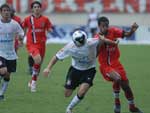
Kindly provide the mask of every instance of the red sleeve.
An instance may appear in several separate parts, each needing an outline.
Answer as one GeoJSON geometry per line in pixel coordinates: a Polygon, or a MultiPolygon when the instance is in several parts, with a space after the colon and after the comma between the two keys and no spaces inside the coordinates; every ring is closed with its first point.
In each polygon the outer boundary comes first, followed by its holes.
{"type": "Polygon", "coordinates": [[[22,23],[22,27],[24,28],[27,28],[27,19],[26,17],[22,23]]]}
{"type": "Polygon", "coordinates": [[[50,20],[47,18],[46,19],[46,29],[51,29],[52,28],[52,24],[50,20]]]}
{"type": "Polygon", "coordinates": [[[123,37],[124,32],[123,29],[115,27],[113,29],[114,33],[114,36],[117,38],[123,38],[124,36],[123,37]]]}

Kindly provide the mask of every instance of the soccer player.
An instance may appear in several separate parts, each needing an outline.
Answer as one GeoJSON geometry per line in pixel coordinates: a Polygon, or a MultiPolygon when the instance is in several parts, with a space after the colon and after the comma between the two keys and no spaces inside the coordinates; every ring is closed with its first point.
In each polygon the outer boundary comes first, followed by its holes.
{"type": "MultiPolygon", "coordinates": [[[[11,18],[15,20],[16,21],[21,25],[21,18],[15,14],[15,9],[13,7],[9,7],[11,8],[11,18]]],[[[20,43],[18,39],[19,38],[15,38],[15,48],[16,54],[19,48],[19,44],[20,46],[19,42],[20,43]]]]}
{"type": "Polygon", "coordinates": [[[16,61],[17,57],[14,46],[14,43],[16,35],[18,35],[18,40],[19,38],[21,42],[24,35],[24,31],[23,30],[17,22],[12,19],[11,18],[10,14],[11,14],[9,5],[5,4],[2,4],[0,8],[1,17],[3,17],[0,20],[0,75],[3,79],[2,86],[0,90],[0,100],[4,99],[4,94],[8,86],[9,80],[10,82],[10,77],[11,73],[16,71],[16,61]]]}
{"type": "Polygon", "coordinates": [[[25,18],[22,25],[26,32],[26,30],[28,30],[26,35],[27,39],[26,46],[28,52],[30,56],[32,56],[34,63],[33,65],[32,78],[28,85],[30,87],[31,91],[32,92],[36,92],[36,85],[37,77],[39,73],[42,62],[45,54],[46,44],[46,32],[51,32],[52,30],[52,25],[50,21],[47,17],[42,15],[41,12],[42,4],[40,2],[36,1],[33,1],[31,5],[32,13],[31,15],[25,18]]]}
{"type": "Polygon", "coordinates": [[[89,89],[93,84],[93,80],[96,72],[95,68],[96,66],[97,49],[99,45],[100,46],[105,43],[110,44],[116,45],[117,43],[118,42],[110,41],[108,40],[103,38],[102,35],[99,39],[89,38],[87,40],[87,36],[85,32],[81,30],[76,30],[73,33],[72,37],[73,41],[72,41],[59,51],[57,53],[50,61],[47,67],[44,69],[43,73],[46,77],[51,72],[52,68],[56,63],[58,60],[62,60],[70,56],[72,57],[72,63],[68,71],[67,78],[66,76],[65,91],[65,97],[70,97],[75,89],[79,86],[78,92],[77,93],[72,100],[68,106],[66,110],[66,113],[72,113],[72,109],[82,100],[89,89]]]}
{"type": "MultiPolygon", "coordinates": [[[[120,54],[119,50],[118,45],[112,45],[104,44],[104,45],[100,47],[100,52],[98,56],[98,60],[100,65],[99,69],[101,72],[105,80],[113,82],[112,83],[112,85],[114,97],[114,112],[116,113],[120,113],[121,111],[121,106],[119,97],[120,89],[121,88],[122,88],[125,94],[125,96],[128,101],[129,106],[129,110],[132,112],[138,113],[142,113],[139,108],[138,108],[135,106],[133,93],[129,84],[129,81],[127,77],[126,72],[123,66],[120,62],[119,60],[120,54]]],[[[107,17],[102,17],[98,18],[98,26],[100,31],[98,35],[94,37],[96,37],[97,39],[99,34],[104,35],[105,38],[112,40],[116,40],[119,38],[129,37],[137,30],[138,26],[136,23],[132,23],[134,24],[132,25],[130,31],[125,31],[119,28],[115,27],[109,27],[109,21],[107,17]]]]}

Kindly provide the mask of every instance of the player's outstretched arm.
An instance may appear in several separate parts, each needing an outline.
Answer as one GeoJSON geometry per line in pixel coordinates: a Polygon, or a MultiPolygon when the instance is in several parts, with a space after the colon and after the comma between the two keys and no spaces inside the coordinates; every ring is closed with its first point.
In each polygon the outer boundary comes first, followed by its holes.
{"type": "Polygon", "coordinates": [[[112,45],[116,45],[120,42],[118,40],[114,41],[107,39],[102,35],[99,35],[99,40],[103,42],[102,43],[110,44],[112,45]]]}
{"type": "Polygon", "coordinates": [[[54,57],[49,61],[49,63],[45,69],[43,71],[43,75],[47,77],[48,77],[49,73],[50,73],[52,68],[56,63],[58,60],[56,56],[52,56],[54,57]]]}
{"type": "Polygon", "coordinates": [[[124,32],[124,36],[126,37],[130,37],[138,28],[139,27],[137,23],[133,23],[131,26],[131,28],[129,32],[127,31],[124,32]]]}

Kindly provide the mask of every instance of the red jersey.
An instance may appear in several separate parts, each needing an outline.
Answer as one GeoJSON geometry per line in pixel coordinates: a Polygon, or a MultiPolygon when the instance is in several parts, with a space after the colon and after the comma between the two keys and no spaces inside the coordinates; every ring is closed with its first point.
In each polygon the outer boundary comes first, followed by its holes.
{"type": "MultiPolygon", "coordinates": [[[[105,44],[100,47],[100,52],[98,56],[99,63],[104,66],[105,65],[112,65],[116,63],[117,62],[119,62],[120,52],[118,46],[114,45],[116,46],[112,45],[105,44]]],[[[110,27],[108,30],[108,34],[104,37],[111,40],[115,40],[115,39],[123,37],[123,30],[119,28],[115,27],[110,27]]],[[[95,37],[98,38],[98,36],[95,37]]]]}
{"type": "Polygon", "coordinates": [[[28,29],[27,34],[27,44],[35,44],[46,42],[46,32],[47,30],[52,28],[52,24],[51,23],[47,17],[41,15],[41,16],[37,18],[32,15],[27,17],[26,17],[23,22],[22,26],[24,27],[22,28],[26,28],[28,29]]]}
{"type": "Polygon", "coordinates": [[[11,18],[16,21],[21,25],[21,18],[18,16],[15,15],[11,18]]]}

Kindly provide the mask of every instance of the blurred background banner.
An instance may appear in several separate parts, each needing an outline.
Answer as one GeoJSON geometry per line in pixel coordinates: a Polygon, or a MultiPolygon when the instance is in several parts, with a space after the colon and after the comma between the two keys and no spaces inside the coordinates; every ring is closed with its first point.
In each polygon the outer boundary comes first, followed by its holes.
{"type": "MultiPolygon", "coordinates": [[[[88,26],[82,25],[70,25],[64,24],[66,25],[55,25],[54,28],[54,32],[48,34],[47,36],[48,38],[47,43],[66,43],[70,41],[71,41],[71,37],[72,33],[74,30],[74,29],[79,28],[82,30],[83,30],[87,33],[89,38],[91,38],[91,33],[89,31],[88,26]]],[[[120,40],[120,43],[123,44],[150,44],[150,26],[148,27],[144,26],[140,26],[138,30],[129,38],[128,39],[126,38],[120,40]]],[[[124,29],[125,30],[129,30],[129,27],[123,26],[117,26],[124,29]]]]}
{"type": "MultiPolygon", "coordinates": [[[[46,13],[56,12],[60,13],[65,12],[86,12],[90,10],[90,8],[94,6],[94,8],[100,12],[104,13],[108,12],[117,13],[150,13],[150,0],[37,0],[40,1],[42,3],[43,7],[43,11],[46,13]]],[[[6,3],[6,2],[14,6],[14,7],[18,13],[28,13],[30,10],[30,4],[35,0],[0,0],[0,4],[6,3]]]]}
{"type": "MultiPolygon", "coordinates": [[[[87,32],[88,36],[91,37],[90,31],[87,25],[88,17],[89,12],[93,7],[95,11],[98,12],[99,16],[106,16],[108,17],[110,21],[110,25],[115,25],[121,27],[127,31],[132,24],[132,23],[136,22],[139,26],[139,28],[129,41],[125,37],[125,39],[120,41],[120,43],[124,44],[128,44],[132,43],[137,44],[150,44],[150,0],[37,0],[42,3],[43,13],[50,18],[54,26],[54,32],[50,34],[46,35],[48,36],[48,40],[47,42],[61,43],[65,43],[71,40],[71,35],[74,29],[76,28],[80,28],[87,32]]],[[[35,0],[0,0],[0,5],[4,4],[5,3],[12,5],[16,11],[17,15],[19,15],[22,19],[23,20],[25,16],[29,15],[31,11],[30,6],[30,4],[35,0]]]]}

